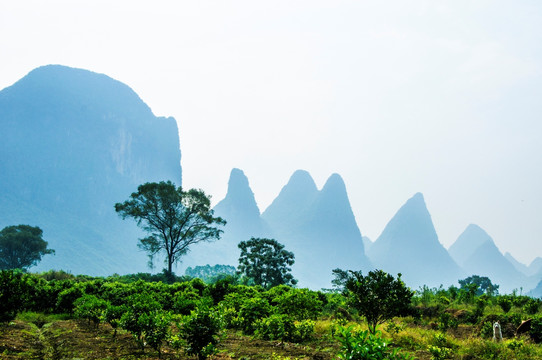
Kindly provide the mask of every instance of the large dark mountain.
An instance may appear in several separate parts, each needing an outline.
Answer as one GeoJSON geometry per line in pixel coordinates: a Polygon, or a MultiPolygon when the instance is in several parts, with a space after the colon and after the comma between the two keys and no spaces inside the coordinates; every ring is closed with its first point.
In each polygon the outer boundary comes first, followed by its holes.
{"type": "Polygon", "coordinates": [[[299,286],[315,288],[330,288],[332,278],[332,270],[336,268],[356,270],[366,270],[371,268],[370,263],[365,255],[362,238],[350,205],[344,182],[338,174],[332,174],[320,192],[310,175],[305,171],[298,170],[293,174],[288,183],[273,202],[262,215],[276,239],[295,255],[296,262],[293,267],[293,274],[299,281],[299,286]]]}
{"type": "Polygon", "coordinates": [[[439,241],[433,224],[422,194],[417,193],[403,205],[389,222],[382,233],[369,249],[368,254],[374,265],[394,275],[401,273],[406,284],[412,288],[416,288],[425,284],[430,286],[449,285],[455,283],[464,274],[439,241]]]}
{"type": "Polygon", "coordinates": [[[55,65],[35,69],[18,82],[0,92],[0,127],[3,131],[0,146],[0,226],[15,224],[28,224],[41,227],[44,231],[44,237],[56,252],[56,256],[46,256],[34,271],[53,268],[94,275],[142,271],[146,269],[146,258],[137,248],[137,238],[142,235],[131,220],[122,221],[114,211],[114,203],[126,200],[143,182],[169,180],[181,185],[181,175],[179,141],[176,121],[172,118],[155,117],[149,107],[127,86],[107,76],[84,70],[55,65]]]}
{"type": "Polygon", "coordinates": [[[483,229],[476,225],[470,224],[450,248],[450,253],[463,269],[467,275],[472,275],[487,276],[494,283],[500,285],[499,289],[501,293],[508,293],[515,289],[522,287],[529,289],[535,286],[538,280],[534,279],[529,279],[514,266],[499,250],[492,239],[483,229]]]}
{"type": "Polygon", "coordinates": [[[217,264],[237,266],[240,253],[240,251],[237,245],[241,241],[248,240],[252,237],[268,237],[270,233],[260,216],[260,212],[249,184],[248,179],[241,169],[232,169],[228,184],[227,196],[214,207],[214,215],[221,217],[228,222],[223,229],[223,233],[220,240],[210,243],[200,243],[192,247],[190,251],[182,260],[182,267],[202,265],[213,265],[217,264]]]}

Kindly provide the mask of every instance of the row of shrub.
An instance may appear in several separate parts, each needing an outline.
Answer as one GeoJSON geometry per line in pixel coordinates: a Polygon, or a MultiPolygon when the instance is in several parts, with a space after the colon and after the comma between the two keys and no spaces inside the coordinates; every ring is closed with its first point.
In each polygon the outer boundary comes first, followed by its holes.
{"type": "Polygon", "coordinates": [[[124,283],[102,279],[81,280],[68,278],[47,280],[43,277],[19,272],[3,271],[0,275],[0,312],[2,321],[12,320],[21,311],[68,314],[94,324],[107,323],[113,328],[115,336],[118,328],[129,331],[143,348],[145,344],[159,351],[166,341],[173,347],[184,348],[188,353],[199,354],[211,351],[221,330],[225,328],[237,329],[248,335],[252,335],[268,340],[278,340],[294,342],[303,342],[310,338],[314,331],[314,320],[325,312],[330,313],[344,302],[343,296],[283,286],[279,286],[266,290],[261,287],[236,284],[232,279],[223,279],[209,285],[198,279],[170,284],[140,280],[130,283],[124,283]],[[201,338],[205,328],[209,331],[209,336],[201,338]]]}

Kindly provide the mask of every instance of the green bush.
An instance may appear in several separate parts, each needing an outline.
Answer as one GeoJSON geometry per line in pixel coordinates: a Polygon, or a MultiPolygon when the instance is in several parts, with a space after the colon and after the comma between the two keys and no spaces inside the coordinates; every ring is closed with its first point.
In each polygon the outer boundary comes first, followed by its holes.
{"type": "Polygon", "coordinates": [[[429,344],[428,349],[432,356],[431,359],[434,360],[443,360],[449,358],[452,354],[452,349],[444,347],[430,345],[429,344]]]}
{"type": "MultiPolygon", "coordinates": [[[[219,315],[206,307],[200,307],[195,310],[188,316],[184,316],[181,322],[177,324],[179,331],[179,337],[183,340],[185,352],[189,355],[196,355],[201,360],[205,359],[217,351],[216,346],[219,341],[219,334],[222,328],[219,315]]],[[[172,344],[175,347],[179,347],[182,343],[174,336],[172,344]]]]}
{"type": "Polygon", "coordinates": [[[196,307],[200,299],[200,296],[197,291],[192,288],[188,288],[183,291],[176,292],[173,298],[173,303],[172,310],[177,314],[185,315],[189,315],[196,307]]]}
{"type": "Polygon", "coordinates": [[[73,284],[73,286],[66,289],[60,292],[57,299],[56,306],[56,311],[59,313],[73,313],[75,301],[84,295],[82,288],[77,284],[73,284]]]}
{"type": "Polygon", "coordinates": [[[145,343],[152,347],[154,349],[160,354],[160,350],[163,343],[165,341],[169,338],[170,331],[171,315],[167,312],[159,310],[148,313],[144,313],[139,316],[138,323],[144,335],[145,343]]]}
{"type": "Polygon", "coordinates": [[[290,316],[283,314],[274,314],[266,318],[257,320],[255,323],[255,330],[254,334],[258,337],[267,340],[278,340],[299,343],[303,342],[311,338],[314,332],[314,321],[309,320],[297,321],[297,322],[290,316]]]}
{"type": "Polygon", "coordinates": [[[529,332],[531,337],[533,341],[537,343],[541,343],[542,341],[542,317],[538,316],[538,317],[533,318],[531,322],[531,327],[529,332]]]}
{"type": "Polygon", "coordinates": [[[444,312],[440,314],[438,323],[438,327],[440,331],[446,332],[449,328],[456,329],[458,326],[458,322],[451,314],[447,312],[444,312]]]}
{"type": "Polygon", "coordinates": [[[280,314],[287,314],[296,320],[315,319],[322,311],[322,303],[317,293],[306,289],[292,289],[291,291],[287,291],[276,297],[273,301],[276,305],[276,312],[280,314]]]}
{"type": "Polygon", "coordinates": [[[132,334],[142,349],[145,347],[144,337],[147,329],[148,320],[147,319],[149,314],[161,311],[161,306],[153,297],[146,293],[138,293],[127,298],[126,312],[121,316],[119,324],[122,328],[132,333],[132,334]]]}
{"type": "Polygon", "coordinates": [[[7,270],[5,271],[0,271],[0,322],[7,322],[13,320],[19,311],[23,310],[25,306],[25,302],[24,300],[27,296],[29,290],[21,272],[7,270]]]}
{"type": "Polygon", "coordinates": [[[83,319],[87,319],[90,324],[91,320],[97,327],[108,305],[107,300],[100,299],[93,295],[83,295],[74,302],[74,308],[75,306],[74,315],[78,318],[83,319]]]}
{"type": "Polygon", "coordinates": [[[245,300],[241,306],[239,312],[239,321],[242,329],[244,333],[249,335],[254,333],[256,320],[262,319],[268,317],[271,312],[271,307],[266,299],[257,297],[245,300]]]}
{"type": "Polygon", "coordinates": [[[532,315],[536,314],[538,311],[540,307],[540,300],[536,299],[529,299],[525,304],[523,307],[524,310],[527,314],[532,315]]]}
{"type": "Polygon", "coordinates": [[[502,309],[504,313],[508,313],[511,310],[512,306],[512,302],[509,298],[501,296],[497,299],[497,303],[502,309]]]}
{"type": "Polygon", "coordinates": [[[399,349],[391,349],[389,346],[389,342],[381,337],[381,332],[377,331],[373,334],[368,331],[354,331],[352,327],[338,327],[337,329],[336,336],[340,344],[340,350],[338,355],[338,359],[351,360],[364,360],[368,359],[375,360],[399,360],[414,359],[410,355],[399,353],[399,349]]]}
{"type": "Polygon", "coordinates": [[[121,318],[124,313],[127,312],[127,307],[124,305],[116,306],[118,305],[113,305],[107,301],[107,308],[103,311],[102,316],[102,321],[108,322],[114,330],[113,336],[115,337],[117,333],[117,328],[119,327],[121,318]]]}

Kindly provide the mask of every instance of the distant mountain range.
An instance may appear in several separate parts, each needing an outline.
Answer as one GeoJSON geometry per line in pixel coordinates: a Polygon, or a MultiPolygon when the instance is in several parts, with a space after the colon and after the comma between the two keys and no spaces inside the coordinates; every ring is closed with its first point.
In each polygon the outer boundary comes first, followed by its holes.
{"type": "MultiPolygon", "coordinates": [[[[0,91],[0,126],[3,135],[0,149],[0,226],[27,224],[42,227],[45,238],[56,252],[56,256],[47,256],[32,271],[59,269],[92,275],[148,271],[145,254],[137,250],[137,239],[143,235],[133,221],[122,221],[113,210],[114,203],[124,201],[143,182],[169,180],[181,185],[180,147],[176,122],[173,118],[155,117],[148,106],[127,86],[102,74],[60,66],[45,66],[34,70],[12,86],[0,91]]],[[[352,211],[344,181],[339,174],[332,174],[322,188],[318,189],[310,174],[303,170],[296,171],[268,208],[261,214],[246,176],[241,169],[232,169],[226,197],[215,206],[214,212],[228,221],[220,241],[194,245],[176,271],[200,265],[237,265],[239,255],[238,242],[255,237],[274,238],[295,254],[293,273],[301,287],[330,288],[333,268],[368,271],[377,267],[395,275],[399,273],[410,288],[457,284],[457,280],[474,274],[488,277],[505,292],[521,288],[542,294],[542,258],[537,258],[528,266],[520,263],[509,254],[502,255],[491,237],[477,225],[470,224],[448,251],[440,243],[422,193],[417,193],[400,208],[374,242],[362,235],[352,211]]]]}
{"type": "Polygon", "coordinates": [[[137,249],[136,242],[141,235],[134,222],[122,221],[114,211],[114,203],[126,200],[139,184],[149,181],[171,180],[180,186],[181,180],[180,151],[177,125],[175,119],[155,117],[148,106],[127,86],[104,75],[63,66],[50,65],[35,69],[18,82],[0,92],[0,127],[3,131],[0,146],[0,226],[26,223],[44,229],[44,238],[56,252],[55,256],[47,255],[34,271],[53,268],[93,275],[146,271],[146,256],[137,249]]]}

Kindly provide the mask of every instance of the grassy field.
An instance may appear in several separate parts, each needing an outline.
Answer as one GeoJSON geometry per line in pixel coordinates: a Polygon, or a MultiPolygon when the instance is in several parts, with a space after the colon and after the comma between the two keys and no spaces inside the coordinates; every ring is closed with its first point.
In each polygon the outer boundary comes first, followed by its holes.
{"type": "MultiPolygon", "coordinates": [[[[67,319],[62,316],[31,313],[20,313],[14,321],[0,325],[0,359],[158,359],[160,354],[148,348],[143,352],[130,333],[121,330],[113,337],[113,329],[107,324],[94,325],[82,320],[67,319]]],[[[480,335],[480,326],[461,324],[444,332],[438,329],[437,323],[429,320],[420,322],[410,318],[397,318],[378,327],[383,337],[389,340],[392,347],[401,347],[403,352],[410,354],[416,359],[542,359],[542,346],[533,343],[528,337],[505,337],[503,342],[497,343],[480,335]]],[[[301,344],[297,344],[280,341],[264,341],[235,330],[225,330],[222,334],[218,353],[210,359],[272,359],[276,360],[311,359],[336,359],[339,351],[339,344],[333,334],[337,327],[337,322],[333,320],[317,320],[315,328],[315,333],[312,339],[301,344]]],[[[194,359],[166,345],[162,350],[160,359],[194,359]]],[[[352,326],[354,331],[366,329],[365,325],[351,322],[345,325],[352,326]]]]}

